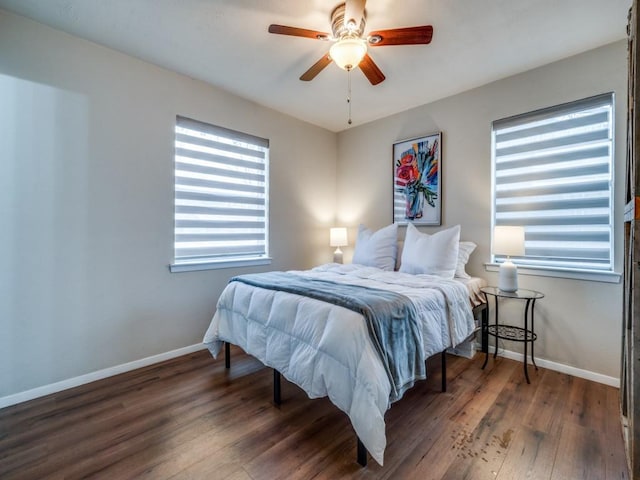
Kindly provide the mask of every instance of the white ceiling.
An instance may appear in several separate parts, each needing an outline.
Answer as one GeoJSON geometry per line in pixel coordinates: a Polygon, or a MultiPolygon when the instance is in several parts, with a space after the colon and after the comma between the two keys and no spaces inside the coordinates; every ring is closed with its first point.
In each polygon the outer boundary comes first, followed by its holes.
{"type": "MultiPolygon", "coordinates": [[[[347,73],[331,64],[311,82],[303,82],[297,79],[328,50],[329,44],[311,39],[269,34],[266,27],[272,23],[330,32],[329,15],[339,0],[0,0],[0,7],[92,41],[209,83],[253,101],[333,131],[347,129],[347,73]]],[[[394,46],[371,48],[370,55],[386,75],[386,81],[373,87],[358,70],[352,73],[353,126],[420,105],[584,51],[625,38],[629,0],[368,0],[366,33],[373,30],[430,24],[435,28],[432,43],[425,46],[394,46]]]]}

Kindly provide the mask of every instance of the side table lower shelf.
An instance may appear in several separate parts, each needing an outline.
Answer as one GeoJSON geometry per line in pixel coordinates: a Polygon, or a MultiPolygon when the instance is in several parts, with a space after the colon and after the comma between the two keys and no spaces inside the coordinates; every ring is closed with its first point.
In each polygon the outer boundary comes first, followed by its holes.
{"type": "Polygon", "coordinates": [[[537,340],[537,334],[529,330],[525,330],[524,328],[510,325],[500,324],[496,325],[488,325],[487,328],[488,334],[500,339],[501,339],[519,342],[532,342],[537,340]]]}

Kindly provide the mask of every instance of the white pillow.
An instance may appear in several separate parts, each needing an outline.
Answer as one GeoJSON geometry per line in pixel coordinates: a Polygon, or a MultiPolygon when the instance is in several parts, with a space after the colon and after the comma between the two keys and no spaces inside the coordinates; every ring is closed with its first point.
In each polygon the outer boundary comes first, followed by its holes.
{"type": "MultiPolygon", "coordinates": [[[[463,241],[459,242],[458,261],[454,277],[468,279],[472,278],[466,271],[466,264],[467,264],[471,254],[477,246],[475,243],[463,241]]],[[[398,252],[396,261],[395,270],[399,271],[401,263],[401,257],[403,250],[403,240],[398,240],[398,252]]]]}
{"type": "Polygon", "coordinates": [[[435,275],[447,279],[453,279],[456,271],[458,260],[460,224],[432,235],[420,232],[412,224],[408,224],[401,261],[400,272],[415,274],[426,274],[435,275]]]}
{"type": "Polygon", "coordinates": [[[467,279],[472,277],[466,272],[465,267],[468,262],[470,256],[477,246],[475,243],[471,242],[461,241],[459,243],[458,260],[456,269],[455,273],[455,277],[467,279]]]}
{"type": "Polygon", "coordinates": [[[367,228],[362,223],[359,227],[352,263],[376,267],[385,270],[393,271],[395,266],[397,253],[397,224],[392,224],[375,232],[367,228]]]}

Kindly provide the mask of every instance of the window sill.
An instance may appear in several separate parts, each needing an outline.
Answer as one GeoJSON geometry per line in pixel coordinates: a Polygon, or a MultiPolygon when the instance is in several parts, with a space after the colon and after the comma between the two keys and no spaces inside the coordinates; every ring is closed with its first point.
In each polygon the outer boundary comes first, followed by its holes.
{"type": "Polygon", "coordinates": [[[191,271],[211,270],[220,269],[241,267],[266,265],[271,264],[272,260],[270,257],[254,258],[228,260],[210,261],[186,262],[169,264],[170,273],[177,273],[191,271]]]}
{"type": "MultiPolygon", "coordinates": [[[[592,270],[577,270],[553,268],[529,267],[518,265],[518,275],[524,275],[541,276],[562,278],[582,280],[610,283],[619,283],[621,278],[621,273],[592,270]]],[[[492,263],[485,263],[485,271],[498,272],[501,264],[492,263]]]]}

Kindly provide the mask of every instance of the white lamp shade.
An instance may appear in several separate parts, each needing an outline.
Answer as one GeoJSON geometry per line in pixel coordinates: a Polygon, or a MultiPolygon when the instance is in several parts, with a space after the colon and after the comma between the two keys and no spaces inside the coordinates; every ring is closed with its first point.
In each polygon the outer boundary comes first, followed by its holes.
{"type": "Polygon", "coordinates": [[[336,42],[330,49],[330,57],[336,64],[336,65],[345,70],[350,70],[358,66],[358,65],[367,52],[367,47],[364,40],[357,38],[346,38],[336,42]]]}
{"type": "Polygon", "coordinates": [[[521,256],[525,254],[525,234],[524,227],[520,226],[494,226],[493,245],[492,251],[496,255],[517,256],[521,256]]]}
{"type": "Polygon", "coordinates": [[[335,247],[347,246],[348,244],[347,229],[344,227],[335,227],[330,229],[330,246],[335,247]]]}

